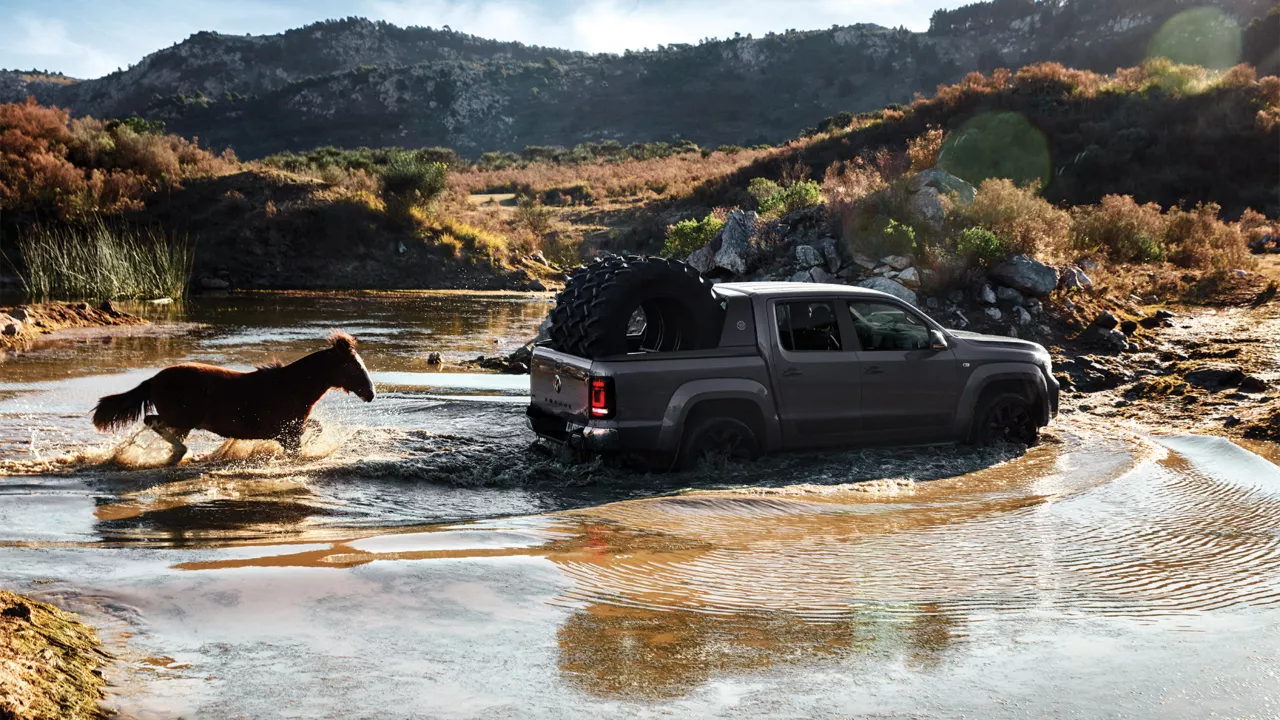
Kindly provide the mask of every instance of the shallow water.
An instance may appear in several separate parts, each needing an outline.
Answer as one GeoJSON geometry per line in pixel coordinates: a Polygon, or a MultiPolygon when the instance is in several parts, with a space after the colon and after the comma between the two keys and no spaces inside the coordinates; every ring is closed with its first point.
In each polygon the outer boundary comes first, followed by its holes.
{"type": "MultiPolygon", "coordinates": [[[[14,476],[0,479],[0,586],[60,601],[92,618],[121,659],[110,704],[128,717],[939,717],[1277,717],[1280,705],[1280,469],[1263,458],[1275,448],[1200,437],[1153,437],[1111,425],[1061,419],[1047,442],[1030,451],[927,448],[852,451],[778,457],[716,475],[644,475],[598,464],[573,465],[535,446],[522,421],[524,378],[431,370],[425,352],[446,349],[454,360],[517,346],[542,319],[545,298],[404,295],[391,297],[268,296],[193,305],[161,327],[128,338],[74,340],[0,365],[0,460],[14,476]],[[126,440],[94,435],[85,415],[98,395],[123,390],[165,364],[192,358],[238,366],[304,354],[335,326],[355,333],[383,394],[371,405],[333,394],[318,409],[328,428],[299,461],[276,458],[268,448],[197,439],[194,461],[177,468],[120,468],[100,462],[126,440]]],[[[135,449],[140,458],[158,449],[142,434],[135,449]]]]}

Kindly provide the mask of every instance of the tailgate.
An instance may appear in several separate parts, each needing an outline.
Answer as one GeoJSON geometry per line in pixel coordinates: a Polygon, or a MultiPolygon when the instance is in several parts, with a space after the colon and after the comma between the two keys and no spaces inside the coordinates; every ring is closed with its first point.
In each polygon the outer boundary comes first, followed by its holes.
{"type": "Polygon", "coordinates": [[[531,405],[538,410],[584,426],[589,418],[589,384],[592,361],[572,355],[540,347],[534,349],[531,365],[531,379],[530,383],[531,405]]]}

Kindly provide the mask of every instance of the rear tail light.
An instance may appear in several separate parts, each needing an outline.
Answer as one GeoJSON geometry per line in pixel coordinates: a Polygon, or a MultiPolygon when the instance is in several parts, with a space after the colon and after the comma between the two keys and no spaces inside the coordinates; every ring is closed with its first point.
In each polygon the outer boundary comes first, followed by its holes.
{"type": "Polygon", "coordinates": [[[603,419],[611,417],[614,411],[615,394],[612,378],[598,377],[592,377],[590,383],[590,415],[594,418],[603,419]]]}

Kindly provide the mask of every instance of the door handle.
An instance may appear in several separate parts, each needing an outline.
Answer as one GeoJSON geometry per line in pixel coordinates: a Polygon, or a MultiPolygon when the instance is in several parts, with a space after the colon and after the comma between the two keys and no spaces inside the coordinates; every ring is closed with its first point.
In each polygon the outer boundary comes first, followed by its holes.
{"type": "Polygon", "coordinates": [[[785,377],[794,377],[802,375],[802,371],[797,368],[791,367],[786,369],[781,373],[785,377]]]}
{"type": "Polygon", "coordinates": [[[864,374],[870,375],[874,375],[883,374],[883,370],[878,366],[873,366],[865,367],[864,374]]]}

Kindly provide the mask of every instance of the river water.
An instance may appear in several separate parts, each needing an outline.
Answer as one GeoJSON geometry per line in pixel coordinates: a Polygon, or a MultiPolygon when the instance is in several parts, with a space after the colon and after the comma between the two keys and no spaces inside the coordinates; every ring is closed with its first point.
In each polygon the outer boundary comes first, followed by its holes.
{"type": "Polygon", "coordinates": [[[649,475],[596,463],[576,464],[534,443],[521,418],[528,379],[428,366],[427,353],[438,350],[451,362],[513,349],[533,333],[549,306],[542,296],[408,293],[391,295],[249,295],[148,309],[157,324],[119,334],[76,334],[0,364],[0,587],[53,600],[87,615],[119,658],[108,704],[126,717],[594,718],[599,717],[1280,717],[1280,477],[1274,445],[1239,446],[1215,437],[1161,436],[1072,414],[1060,418],[1043,444],[1029,451],[950,448],[860,450],[781,457],[707,476],[649,475]],[[279,458],[272,447],[192,435],[193,459],[176,468],[151,467],[165,449],[147,433],[102,437],[87,422],[97,396],[127,389],[165,365],[193,359],[243,368],[320,349],[330,328],[354,333],[381,393],[370,405],[334,392],[316,410],[327,428],[299,461],[279,458]]]}

